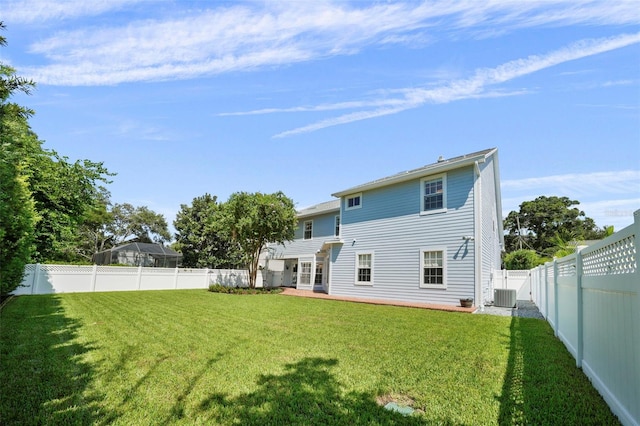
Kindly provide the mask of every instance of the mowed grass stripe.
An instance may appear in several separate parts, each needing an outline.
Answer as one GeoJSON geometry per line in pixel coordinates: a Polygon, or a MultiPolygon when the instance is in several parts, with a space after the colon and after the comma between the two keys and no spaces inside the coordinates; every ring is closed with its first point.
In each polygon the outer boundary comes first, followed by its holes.
{"type": "Polygon", "coordinates": [[[2,424],[108,423],[113,424],[542,424],[617,424],[614,416],[544,321],[453,313],[271,295],[231,295],[189,290],[76,294],[20,297],[10,302],[2,312],[1,375],[3,394],[0,403],[2,424]],[[375,400],[389,398],[411,405],[417,412],[410,418],[385,410],[375,400]],[[32,365],[45,365],[46,375],[32,365]]]}

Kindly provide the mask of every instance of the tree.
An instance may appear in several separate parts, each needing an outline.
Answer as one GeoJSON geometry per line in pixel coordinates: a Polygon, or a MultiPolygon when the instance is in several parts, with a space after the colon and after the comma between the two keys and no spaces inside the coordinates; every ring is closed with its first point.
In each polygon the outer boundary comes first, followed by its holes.
{"type": "Polygon", "coordinates": [[[237,245],[233,244],[228,235],[224,232],[223,223],[223,204],[218,204],[216,196],[206,195],[194,198],[191,206],[183,204],[173,223],[177,231],[175,248],[183,254],[182,263],[184,267],[205,268],[234,268],[242,264],[242,257],[237,245]]]}
{"type": "Polygon", "coordinates": [[[73,163],[69,162],[68,158],[59,156],[55,151],[42,151],[30,159],[32,171],[29,182],[36,209],[41,218],[36,227],[36,251],[33,259],[38,262],[55,261],[75,261],[79,259],[78,246],[78,236],[83,222],[106,190],[99,183],[110,183],[106,176],[112,176],[102,164],[86,160],[79,160],[73,163]]]}
{"type": "Polygon", "coordinates": [[[133,238],[140,242],[152,243],[150,242],[161,243],[170,240],[171,237],[166,220],[163,215],[150,210],[147,206],[135,207],[127,202],[122,204],[115,204],[110,212],[112,221],[107,227],[107,231],[113,238],[113,244],[118,245],[133,238]]]}
{"type": "MultiPolygon", "coordinates": [[[[14,69],[0,62],[0,296],[4,296],[17,288],[22,280],[25,266],[31,259],[35,234],[35,228],[38,218],[28,185],[28,169],[25,159],[25,155],[39,146],[30,129],[28,121],[32,111],[9,101],[12,95],[17,92],[29,94],[35,83],[17,76],[14,69]]],[[[0,46],[6,46],[6,39],[0,35],[0,46]]],[[[0,21],[0,31],[5,28],[4,24],[0,21]]]]}
{"type": "MultiPolygon", "coordinates": [[[[27,123],[34,111],[8,101],[15,92],[30,93],[35,83],[29,80],[16,76],[13,68],[0,63],[0,230],[0,272],[3,292],[11,291],[21,281],[22,272],[11,272],[11,284],[5,285],[8,274],[4,269],[10,267],[14,271],[20,271],[28,261],[76,261],[79,257],[78,245],[81,225],[89,218],[101,195],[106,191],[100,184],[107,183],[111,175],[102,164],[83,159],[73,162],[53,151],[43,149],[42,143],[27,123]]],[[[0,45],[6,45],[6,39],[0,35],[0,45]]],[[[5,26],[0,21],[0,30],[5,26]]]]}
{"type": "Polygon", "coordinates": [[[244,262],[249,271],[249,286],[254,289],[255,285],[258,267],[259,255],[268,243],[276,243],[283,244],[287,241],[293,240],[295,229],[297,225],[297,218],[293,202],[281,192],[270,194],[238,192],[231,195],[224,207],[224,229],[228,230],[232,240],[241,249],[244,262]]]}
{"type": "Polygon", "coordinates": [[[113,221],[113,216],[110,209],[109,193],[105,190],[100,194],[98,199],[95,200],[94,205],[89,208],[84,217],[81,225],[79,229],[77,246],[78,254],[83,258],[87,260],[91,260],[94,253],[106,250],[113,247],[114,236],[108,233],[108,228],[113,221]]]}
{"type": "Polygon", "coordinates": [[[511,211],[504,222],[504,228],[508,233],[505,237],[506,248],[508,252],[524,248],[533,250],[540,254],[553,255],[558,237],[567,240],[571,238],[581,240],[602,238],[604,231],[598,229],[593,219],[586,217],[584,212],[575,207],[580,202],[564,197],[550,196],[552,197],[541,196],[532,201],[526,201],[521,204],[519,212],[511,211]]]}

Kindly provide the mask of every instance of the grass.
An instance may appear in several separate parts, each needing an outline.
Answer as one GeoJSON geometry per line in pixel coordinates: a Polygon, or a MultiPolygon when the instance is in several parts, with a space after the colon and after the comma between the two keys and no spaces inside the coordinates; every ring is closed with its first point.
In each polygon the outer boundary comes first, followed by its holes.
{"type": "Polygon", "coordinates": [[[0,421],[3,425],[70,424],[256,424],[424,425],[429,424],[465,425],[500,424],[618,424],[616,419],[545,321],[443,312],[272,295],[250,296],[221,294],[204,291],[151,291],[27,296],[12,299],[2,310],[0,332],[0,421]],[[389,400],[414,407],[414,414],[407,417],[380,407],[389,400]]]}

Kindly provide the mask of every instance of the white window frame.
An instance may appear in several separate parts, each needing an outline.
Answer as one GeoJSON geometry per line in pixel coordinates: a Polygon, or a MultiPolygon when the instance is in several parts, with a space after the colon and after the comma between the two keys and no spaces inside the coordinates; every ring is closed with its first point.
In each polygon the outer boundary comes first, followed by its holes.
{"type": "Polygon", "coordinates": [[[355,254],[355,260],[354,281],[355,285],[364,286],[373,286],[374,282],[374,261],[375,257],[373,251],[356,251],[355,254]],[[370,255],[370,281],[359,281],[359,273],[360,265],[359,261],[362,255],[370,255]]]}
{"type": "Polygon", "coordinates": [[[307,220],[303,222],[302,233],[303,231],[303,240],[311,240],[313,237],[313,220],[307,220]],[[307,239],[307,226],[308,222],[310,225],[310,235],[307,239]]]}
{"type": "Polygon", "coordinates": [[[435,289],[447,289],[447,247],[426,247],[420,249],[420,263],[419,278],[420,288],[435,289]],[[443,284],[425,284],[424,281],[425,257],[425,253],[430,253],[433,252],[440,252],[442,255],[442,276],[443,284]]]}
{"type": "Polygon", "coordinates": [[[334,227],[335,225],[334,232],[334,236],[338,237],[340,236],[341,226],[341,220],[340,215],[336,215],[334,219],[334,227]]]}
{"type": "Polygon", "coordinates": [[[447,211],[447,176],[445,172],[443,174],[428,176],[420,180],[420,214],[425,215],[439,213],[447,211]],[[425,198],[425,183],[442,180],[442,208],[436,209],[425,210],[424,202],[425,198]]]}
{"type": "Polygon", "coordinates": [[[345,210],[351,210],[358,209],[362,207],[362,193],[356,193],[358,194],[353,194],[349,196],[345,197],[345,210]],[[358,198],[359,200],[358,204],[353,206],[349,207],[349,200],[354,199],[355,199],[358,198]]]}
{"type": "Polygon", "coordinates": [[[312,281],[311,283],[313,272],[312,268],[314,263],[310,261],[303,261],[299,263],[300,267],[299,269],[300,279],[299,281],[300,285],[312,285],[312,281]],[[308,272],[304,271],[308,268],[308,272]]]}

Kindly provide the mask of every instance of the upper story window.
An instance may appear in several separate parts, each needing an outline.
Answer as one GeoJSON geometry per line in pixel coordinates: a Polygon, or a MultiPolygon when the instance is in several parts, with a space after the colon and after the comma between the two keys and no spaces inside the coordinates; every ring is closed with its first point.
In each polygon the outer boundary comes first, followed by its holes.
{"type": "Polygon", "coordinates": [[[335,230],[334,234],[335,236],[339,236],[340,234],[340,217],[341,216],[337,215],[335,217],[335,230]]]}
{"type": "Polygon", "coordinates": [[[421,180],[421,213],[433,213],[446,210],[446,174],[428,177],[421,180]]]}
{"type": "Polygon", "coordinates": [[[304,230],[304,236],[303,236],[305,240],[307,239],[311,239],[313,234],[313,221],[309,220],[304,222],[304,227],[303,232],[304,230]]]}
{"type": "Polygon", "coordinates": [[[361,194],[357,194],[350,196],[346,197],[346,202],[345,209],[348,210],[359,208],[361,207],[362,199],[362,194],[360,193],[361,194]]]}

